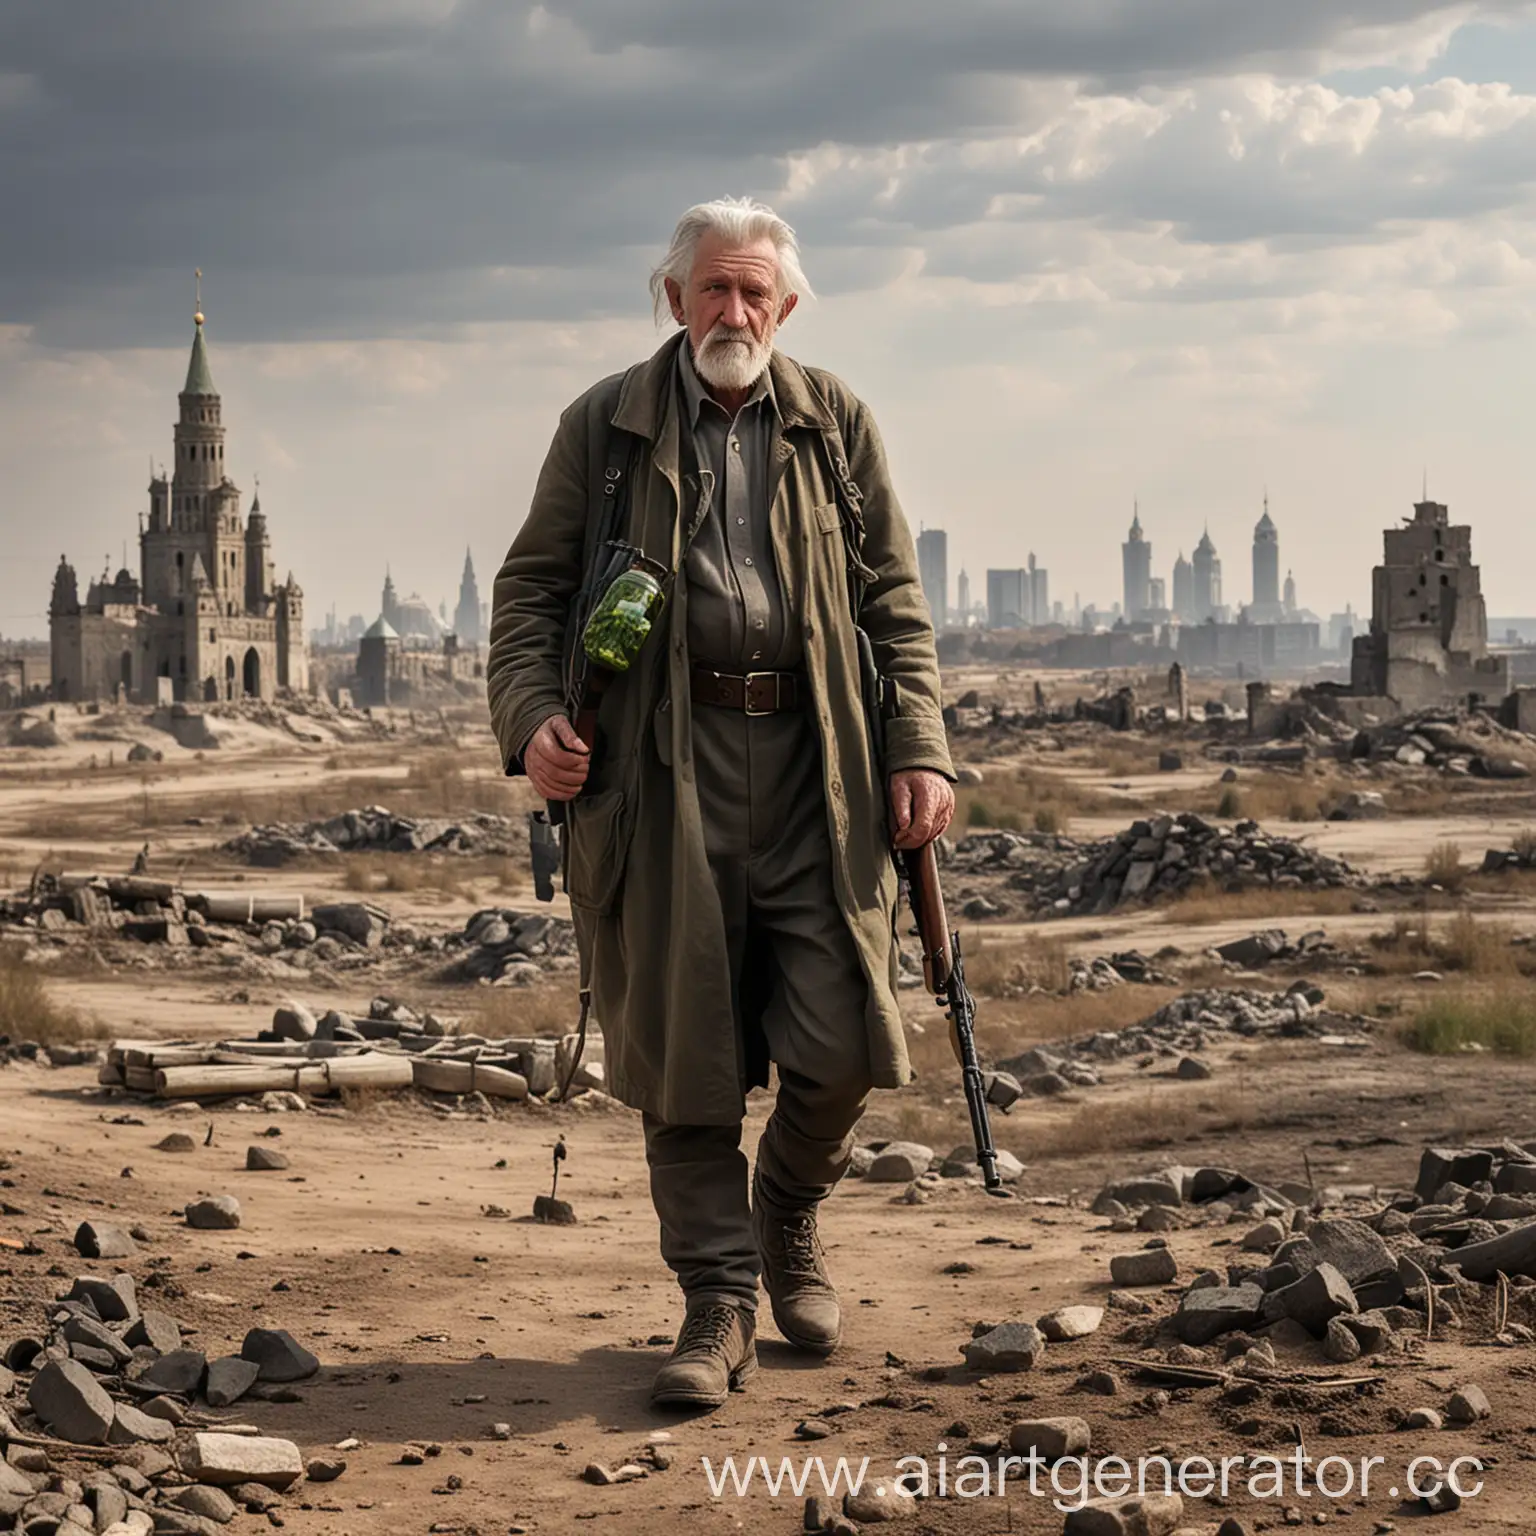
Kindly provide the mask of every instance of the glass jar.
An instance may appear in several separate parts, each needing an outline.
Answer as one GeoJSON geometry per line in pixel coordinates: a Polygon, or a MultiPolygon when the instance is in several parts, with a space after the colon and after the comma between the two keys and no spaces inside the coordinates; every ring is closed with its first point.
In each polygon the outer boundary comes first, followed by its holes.
{"type": "Polygon", "coordinates": [[[583,638],[584,653],[592,663],[615,673],[625,673],[637,659],[662,604],[663,593],[659,581],[646,562],[634,566],[620,574],[607,589],[587,623],[583,638]]]}

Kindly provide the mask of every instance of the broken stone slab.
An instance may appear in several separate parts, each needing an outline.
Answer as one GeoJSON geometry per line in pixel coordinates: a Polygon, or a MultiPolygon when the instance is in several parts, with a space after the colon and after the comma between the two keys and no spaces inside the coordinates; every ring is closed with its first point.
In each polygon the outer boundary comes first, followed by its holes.
{"type": "Polygon", "coordinates": [[[28,1405],[53,1435],[70,1443],[97,1445],[106,1443],[114,1420],[114,1404],[108,1394],[84,1366],[74,1360],[52,1360],[34,1376],[28,1392],[28,1405]]]}
{"type": "Polygon", "coordinates": [[[224,1526],[234,1520],[240,1509],[232,1497],[220,1487],[198,1483],[180,1489],[161,1501],[204,1519],[224,1526]]]}
{"type": "Polygon", "coordinates": [[[1536,1275],[1536,1220],[1529,1220],[1497,1236],[1466,1244],[1455,1250],[1455,1263],[1467,1279],[1482,1282],[1492,1281],[1500,1271],[1508,1275],[1536,1275]]]}
{"type": "Polygon", "coordinates": [[[1095,1500],[1067,1514],[1062,1536],[1169,1536],[1180,1524],[1184,1509],[1180,1495],[1136,1494],[1113,1499],[1095,1500]]]}
{"type": "Polygon", "coordinates": [[[1267,930],[1217,947],[1216,952],[1224,961],[1246,968],[1254,968],[1268,964],[1288,948],[1286,934],[1280,930],[1267,930]]]}
{"type": "Polygon", "coordinates": [[[1453,1149],[1429,1147],[1422,1152],[1415,1192],[1421,1201],[1428,1203],[1440,1187],[1448,1182],[1470,1186],[1492,1177],[1493,1152],[1483,1149],[1469,1148],[1453,1149]]]}
{"type": "Polygon", "coordinates": [[[932,1148],[913,1142],[896,1141],[889,1143],[877,1152],[866,1176],[870,1182],[909,1182],[927,1171],[933,1157],[932,1148]]]}
{"type": "Polygon", "coordinates": [[[131,1322],[138,1318],[135,1283],[131,1275],[118,1274],[109,1279],[87,1276],[77,1277],[64,1300],[89,1302],[94,1308],[98,1317],[105,1322],[131,1322]]]}
{"type": "Polygon", "coordinates": [[[290,1440],[212,1432],[194,1433],[182,1459],[183,1470],[199,1483],[226,1487],[250,1482],[282,1492],[303,1475],[304,1467],[298,1446],[290,1440]]]}
{"type": "Polygon", "coordinates": [[[1113,1256],[1110,1261],[1111,1279],[1116,1286],[1130,1288],[1157,1286],[1171,1283],[1177,1277],[1177,1262],[1171,1250],[1165,1247],[1156,1247],[1113,1256]]]}
{"type": "Polygon", "coordinates": [[[1018,1372],[1032,1369],[1044,1353],[1046,1345],[1040,1332],[1032,1323],[1008,1322],[992,1329],[962,1347],[967,1365],[974,1369],[985,1371],[1018,1372]]]}
{"type": "Polygon", "coordinates": [[[285,1330],[255,1328],[249,1331],[242,1344],[241,1358],[258,1366],[258,1380],[269,1383],[291,1382],[310,1378],[319,1372],[320,1364],[316,1356],[302,1346],[285,1330]]]}
{"type": "Polygon", "coordinates": [[[259,1378],[260,1365],[255,1361],[237,1356],[227,1356],[208,1362],[204,1396],[210,1407],[221,1408],[231,1406],[247,1393],[259,1378]]]}
{"type": "Polygon", "coordinates": [[[1183,1204],[1184,1197],[1181,1185],[1163,1174],[1112,1182],[1104,1186],[1096,1197],[1091,1208],[1092,1215],[1104,1215],[1109,1203],[1116,1203],[1125,1208],[1136,1208],[1152,1205],[1178,1206],[1183,1204]]]}
{"type": "Polygon", "coordinates": [[[167,1354],[180,1349],[182,1341],[180,1328],[174,1319],[167,1314],[153,1309],[146,1309],[124,1334],[124,1342],[131,1348],[147,1347],[159,1354],[167,1354]]]}
{"type": "Polygon", "coordinates": [[[105,1354],[114,1365],[125,1364],[133,1358],[133,1351],[123,1338],[114,1333],[103,1324],[83,1315],[76,1315],[66,1320],[62,1332],[65,1341],[72,1345],[84,1345],[105,1354]]]}
{"type": "Polygon", "coordinates": [[[273,1148],[257,1145],[250,1145],[246,1151],[246,1171],[284,1171],[290,1167],[290,1161],[287,1155],[273,1148]]]}
{"type": "Polygon", "coordinates": [[[138,1389],[151,1394],[162,1393],[190,1397],[195,1395],[200,1388],[207,1369],[207,1360],[202,1352],[183,1348],[166,1353],[150,1364],[135,1383],[138,1389]]]}
{"type": "Polygon", "coordinates": [[[1015,1454],[1027,1457],[1033,1453],[1045,1462],[1052,1462],[1071,1456],[1087,1454],[1091,1443],[1091,1430],[1087,1421],[1077,1417],[1065,1416],[1024,1421],[1014,1425],[1009,1432],[1009,1448],[1015,1454]]]}
{"type": "Polygon", "coordinates": [[[1322,1263],[1293,1285],[1271,1295],[1281,1308],[1283,1313],[1301,1324],[1316,1338],[1323,1339],[1326,1335],[1331,1318],[1358,1311],[1357,1299],[1345,1278],[1332,1264],[1322,1263]]]}
{"type": "Polygon", "coordinates": [[[176,1426],[168,1420],[148,1414],[130,1404],[118,1402],[115,1406],[114,1420],[109,1432],[108,1441],[113,1445],[142,1443],[167,1444],[175,1437],[176,1426]]]}
{"type": "Polygon", "coordinates": [[[1045,1339],[1051,1342],[1064,1342],[1089,1336],[1098,1330],[1103,1321],[1104,1308],[1085,1305],[1077,1305],[1059,1309],[1039,1318],[1036,1325],[1045,1339]]]}
{"type": "Polygon", "coordinates": [[[110,1224],[87,1221],[80,1224],[74,1235],[74,1245],[81,1256],[90,1259],[116,1259],[136,1256],[139,1247],[127,1230],[110,1224]]]}
{"type": "Polygon", "coordinates": [[[1175,1333],[1186,1344],[1203,1345],[1226,1333],[1253,1328],[1259,1321],[1264,1300],[1264,1291],[1257,1285],[1246,1284],[1237,1286],[1215,1286],[1192,1290],[1185,1295],[1173,1321],[1175,1333]]]}
{"type": "Polygon", "coordinates": [[[203,1198],[189,1203],[185,1208],[185,1218],[188,1226],[198,1230],[233,1230],[241,1226],[241,1208],[238,1200],[230,1194],[203,1198]]]}

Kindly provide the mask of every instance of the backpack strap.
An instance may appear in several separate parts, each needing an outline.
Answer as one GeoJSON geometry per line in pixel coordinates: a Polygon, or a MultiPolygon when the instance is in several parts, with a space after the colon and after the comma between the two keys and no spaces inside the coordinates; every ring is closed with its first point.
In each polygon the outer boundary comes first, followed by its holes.
{"type": "Polygon", "coordinates": [[[847,449],[836,415],[808,373],[805,380],[814,397],[823,408],[831,425],[820,428],[820,440],[833,483],[845,550],[850,609],[857,625],[866,591],[879,575],[864,562],[862,554],[865,532],[862,508],[863,493],[851,474],[847,449]]]}

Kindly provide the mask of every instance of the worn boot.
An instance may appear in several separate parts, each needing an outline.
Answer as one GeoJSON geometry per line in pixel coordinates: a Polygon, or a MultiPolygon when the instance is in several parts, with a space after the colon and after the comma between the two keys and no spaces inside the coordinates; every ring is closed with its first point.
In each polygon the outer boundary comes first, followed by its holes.
{"type": "Polygon", "coordinates": [[[689,1306],[672,1355],[655,1376],[651,1397],[653,1405],[718,1407],[726,1402],[730,1391],[740,1389],[756,1372],[755,1321],[750,1311],[727,1302],[707,1300],[689,1306]]]}
{"type": "Polygon", "coordinates": [[[782,1218],[765,1209],[760,1186],[754,1181],[753,1222],[762,1268],[762,1279],[770,1300],[774,1321],[783,1337],[795,1347],[826,1356],[836,1348],[841,1339],[841,1314],[838,1296],[827,1275],[816,1225],[816,1210],[812,1206],[782,1218]]]}

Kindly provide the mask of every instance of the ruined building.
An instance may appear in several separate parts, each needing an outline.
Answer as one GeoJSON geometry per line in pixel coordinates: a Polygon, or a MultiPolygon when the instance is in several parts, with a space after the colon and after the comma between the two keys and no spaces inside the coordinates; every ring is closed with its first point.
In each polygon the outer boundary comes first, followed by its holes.
{"type": "Polygon", "coordinates": [[[303,594],[291,574],[283,584],[275,581],[266,520],[255,497],[248,518],[241,515],[241,493],[226,473],[221,398],[213,384],[200,309],[174,435],[175,473],[151,478],[147,522],[141,514],[139,577],[126,568],[91,582],[82,600],[74,569],[61,555],[49,607],[53,696],[62,700],[126,698],[148,702],[227,700],[247,696],[272,700],[280,689],[302,691],[308,688],[308,655],[303,620],[303,594]]]}
{"type": "Polygon", "coordinates": [[[1488,655],[1486,609],[1480,586],[1480,568],[1472,563],[1470,526],[1451,526],[1447,506],[1425,499],[1415,504],[1414,517],[1384,533],[1384,563],[1373,570],[1373,611],[1368,634],[1354,638],[1351,693],[1391,699],[1405,711],[1478,697],[1486,701],[1502,700],[1510,691],[1509,659],[1488,655]]]}
{"type": "Polygon", "coordinates": [[[1123,610],[1127,622],[1133,622],[1152,607],[1150,590],[1152,557],[1151,541],[1146,540],[1139,519],[1139,507],[1135,507],[1127,540],[1122,544],[1123,610]]]}

